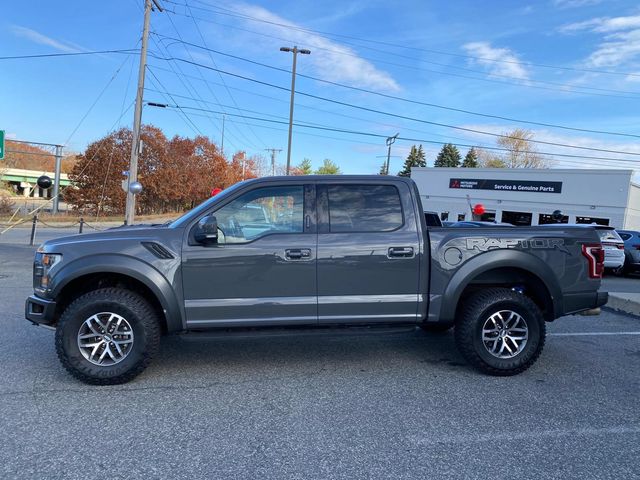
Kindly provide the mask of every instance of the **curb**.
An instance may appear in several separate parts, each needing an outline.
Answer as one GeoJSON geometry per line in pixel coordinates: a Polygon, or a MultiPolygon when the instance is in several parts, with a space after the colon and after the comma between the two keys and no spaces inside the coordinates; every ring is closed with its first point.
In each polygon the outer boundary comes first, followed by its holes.
{"type": "Polygon", "coordinates": [[[640,317],[640,294],[636,293],[624,293],[610,292],[607,304],[606,305],[607,308],[615,311],[640,317]]]}

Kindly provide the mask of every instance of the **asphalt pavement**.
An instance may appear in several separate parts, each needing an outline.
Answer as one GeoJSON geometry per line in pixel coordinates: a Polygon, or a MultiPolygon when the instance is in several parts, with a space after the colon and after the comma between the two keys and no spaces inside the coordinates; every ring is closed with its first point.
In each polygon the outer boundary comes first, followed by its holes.
{"type": "MultiPolygon", "coordinates": [[[[52,332],[29,324],[23,319],[24,298],[31,293],[31,261],[34,248],[0,241],[0,427],[0,478],[161,478],[264,479],[457,478],[640,479],[640,319],[609,312],[594,317],[567,316],[549,325],[546,349],[534,367],[517,377],[491,378],[473,371],[456,351],[451,334],[431,335],[418,331],[367,334],[347,332],[318,334],[172,336],[163,339],[160,355],[140,377],[123,386],[97,387],[80,384],[66,373],[56,358],[52,332]]],[[[624,279],[625,284],[640,291],[640,279],[624,279]]]]}

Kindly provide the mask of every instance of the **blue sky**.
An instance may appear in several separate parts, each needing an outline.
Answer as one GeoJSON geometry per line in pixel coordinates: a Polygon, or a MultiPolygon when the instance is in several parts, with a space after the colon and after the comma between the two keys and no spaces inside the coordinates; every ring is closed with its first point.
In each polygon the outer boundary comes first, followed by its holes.
{"type": "MultiPolygon", "coordinates": [[[[383,94],[480,113],[591,130],[640,135],[640,8],[636,1],[544,0],[533,2],[493,1],[322,1],[295,0],[236,2],[205,0],[160,0],[167,11],[152,13],[152,32],[145,100],[181,105],[182,110],[144,107],[143,121],[161,127],[168,136],[202,133],[220,142],[222,112],[226,113],[225,153],[241,150],[266,156],[265,148],[282,148],[277,161],[285,163],[287,142],[287,125],[243,118],[248,116],[288,122],[290,74],[180,43],[176,39],[289,71],[292,57],[278,48],[296,45],[312,50],[311,56],[298,56],[298,73],[383,94]],[[211,67],[278,86],[281,90],[214,71],[211,67]]],[[[316,167],[327,157],[337,162],[345,173],[377,173],[386,153],[384,137],[393,134],[437,143],[423,143],[430,165],[443,142],[496,146],[494,137],[426,123],[431,122],[501,134],[517,127],[531,128],[538,140],[588,147],[640,153],[639,137],[590,133],[521,123],[431,107],[349,89],[298,76],[296,91],[421,121],[407,120],[299,94],[296,98],[295,122],[372,134],[368,136],[294,127],[292,164],[308,157],[316,167]]],[[[68,150],[79,151],[114,127],[132,124],[138,56],[123,54],[97,55],[0,61],[4,71],[0,78],[0,127],[16,139],[67,144],[68,150]],[[107,88],[85,119],[81,120],[107,84],[107,88]]],[[[142,26],[142,0],[114,0],[106,3],[72,0],[61,2],[12,2],[4,7],[0,25],[1,56],[137,48],[142,26]]],[[[623,167],[640,169],[640,156],[604,153],[538,144],[539,151],[621,159],[625,161],[554,158],[555,167],[623,167]]],[[[413,141],[400,140],[393,146],[391,172],[398,171],[413,141]]]]}

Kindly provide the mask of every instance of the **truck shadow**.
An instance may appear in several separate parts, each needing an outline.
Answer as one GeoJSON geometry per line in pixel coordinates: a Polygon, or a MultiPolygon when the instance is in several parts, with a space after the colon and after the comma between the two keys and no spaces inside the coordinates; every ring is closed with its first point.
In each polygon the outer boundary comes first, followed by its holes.
{"type": "Polygon", "coordinates": [[[425,333],[417,329],[412,331],[366,333],[356,332],[301,333],[229,335],[189,334],[164,338],[161,347],[161,351],[154,361],[152,368],[190,370],[196,371],[204,368],[210,372],[217,370],[226,371],[285,369],[302,371],[329,366],[333,369],[363,368],[368,369],[385,369],[392,365],[422,364],[445,365],[452,367],[466,367],[466,363],[456,350],[452,333],[439,334],[425,333]]]}

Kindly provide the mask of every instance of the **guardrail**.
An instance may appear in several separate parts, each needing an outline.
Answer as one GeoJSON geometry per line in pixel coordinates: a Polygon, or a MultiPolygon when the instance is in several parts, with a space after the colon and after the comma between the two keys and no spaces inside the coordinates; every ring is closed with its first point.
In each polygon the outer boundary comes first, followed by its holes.
{"type": "MultiPolygon", "coordinates": [[[[91,224],[82,218],[69,224],[59,224],[61,223],[50,224],[39,218],[38,214],[34,214],[31,220],[31,231],[29,243],[30,247],[34,245],[39,224],[50,228],[78,228],[78,234],[82,234],[84,230],[85,226],[96,231],[102,231],[104,229],[91,224]]],[[[0,231],[0,235],[17,226],[28,222],[29,219],[24,218],[15,222],[7,224],[0,224],[0,228],[4,229],[0,231]]]]}

